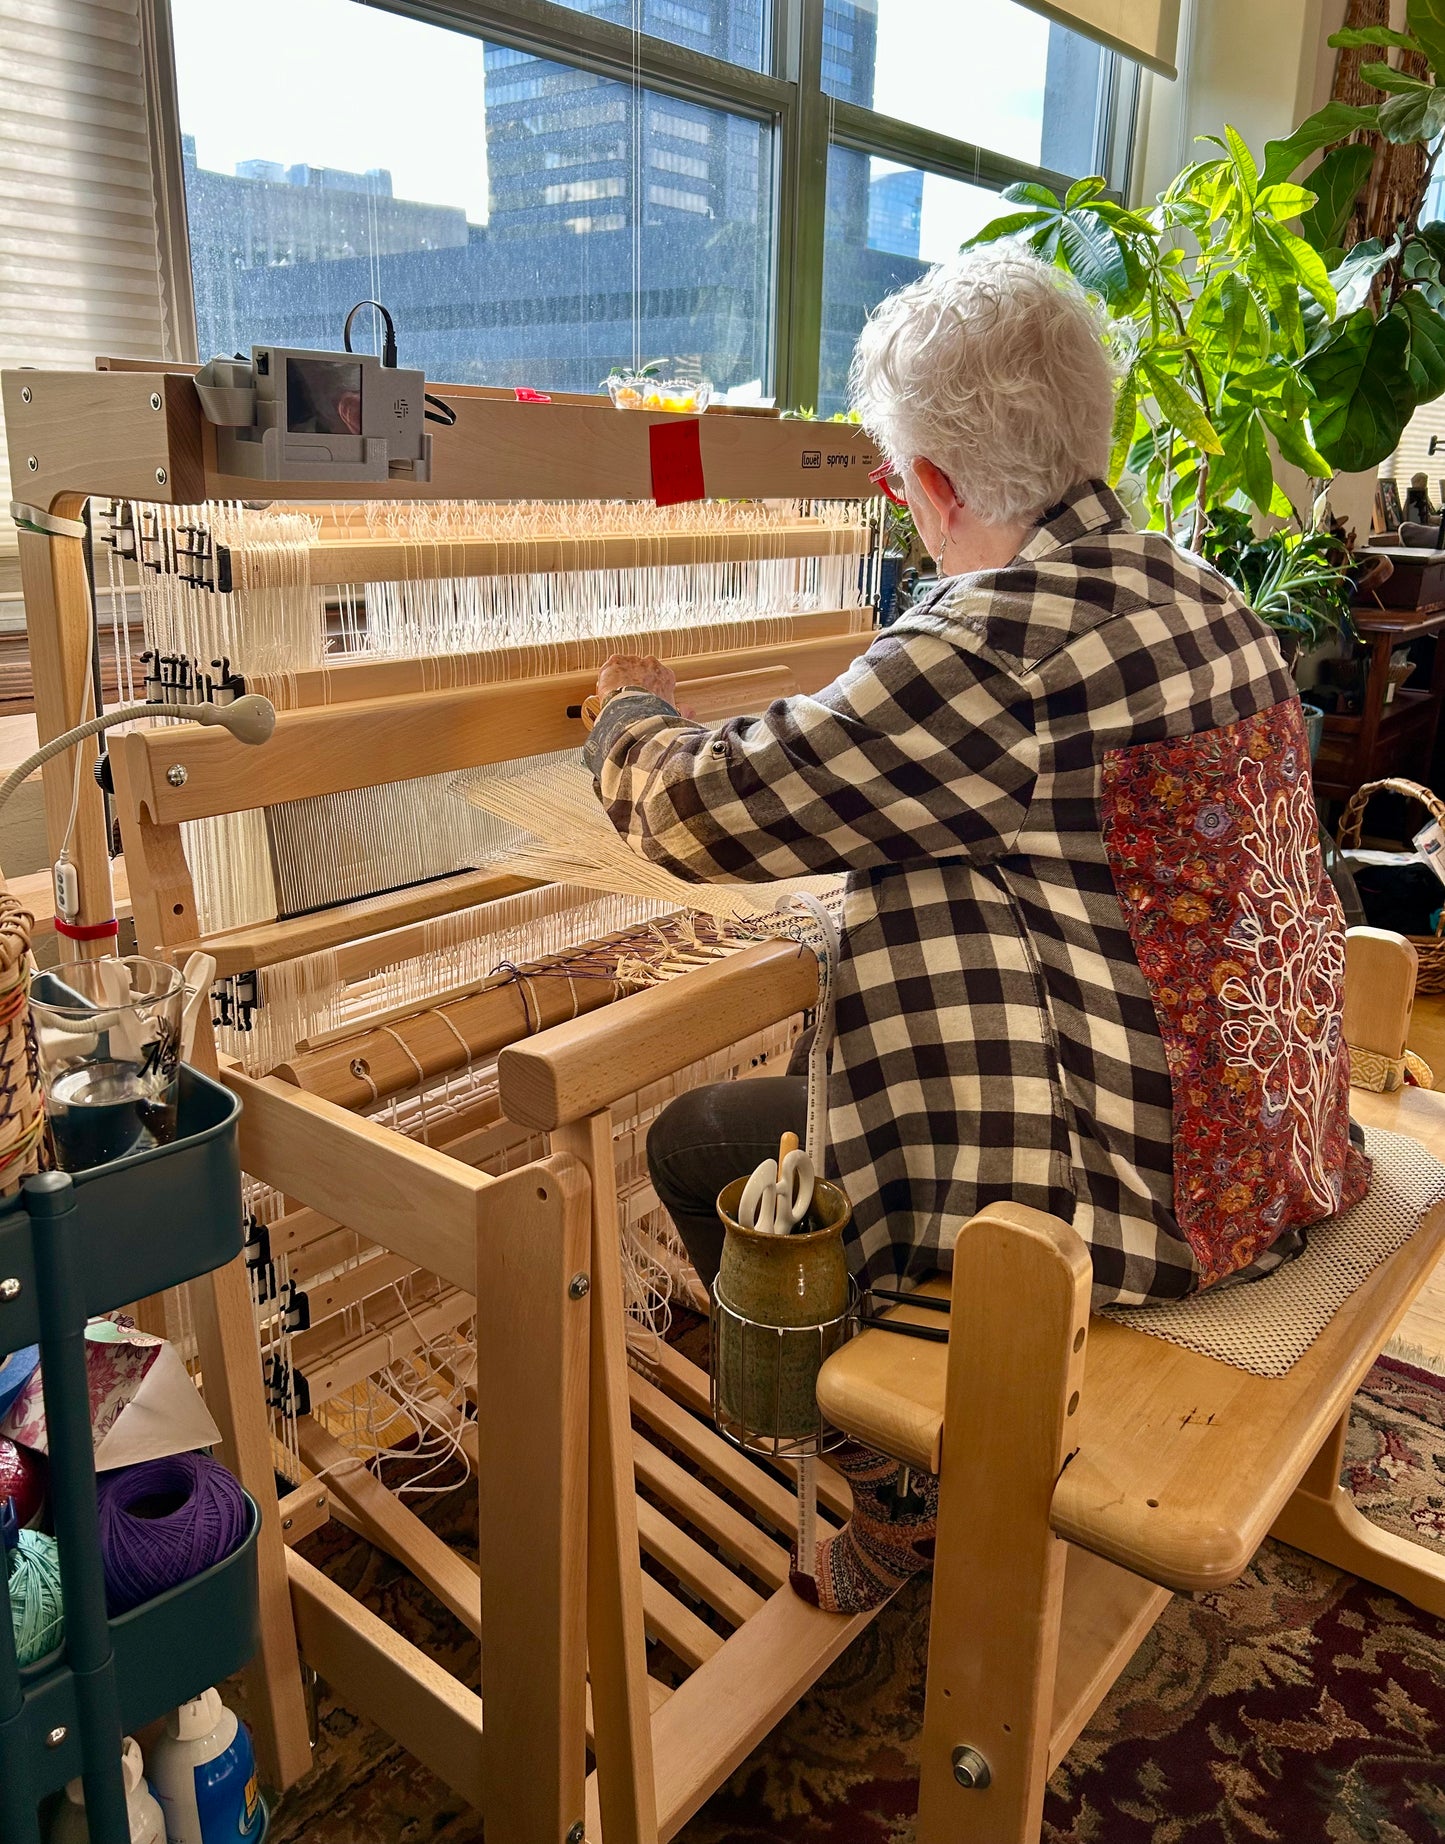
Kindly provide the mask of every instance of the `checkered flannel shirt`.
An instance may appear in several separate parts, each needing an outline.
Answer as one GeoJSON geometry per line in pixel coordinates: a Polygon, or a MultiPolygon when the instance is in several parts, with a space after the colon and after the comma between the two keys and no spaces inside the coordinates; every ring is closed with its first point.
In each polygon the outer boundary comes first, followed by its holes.
{"type": "Polygon", "coordinates": [[[950,579],[886,630],[832,686],[713,729],[685,721],[662,699],[630,693],[609,701],[584,753],[612,823],[645,856],[689,881],[756,881],[846,871],[848,882],[829,1086],[830,1168],[853,1199],[852,1266],[865,1285],[948,1268],[956,1232],[983,1205],[1012,1199],[1070,1220],[1091,1248],[1097,1306],[1180,1296],[1197,1286],[1199,1267],[1174,1215],[1171,1088],[1160,1031],[1107,864],[1100,820],[1104,752],[1226,726],[1296,695],[1272,634],[1220,575],[1158,534],[1135,532],[1115,494],[1097,480],[1080,485],[1048,513],[1007,567],[950,579]]]}

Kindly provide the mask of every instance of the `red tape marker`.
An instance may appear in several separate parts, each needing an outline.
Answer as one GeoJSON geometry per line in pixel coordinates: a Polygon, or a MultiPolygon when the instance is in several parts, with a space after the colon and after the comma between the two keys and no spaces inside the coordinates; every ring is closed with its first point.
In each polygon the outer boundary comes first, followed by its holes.
{"type": "Polygon", "coordinates": [[[649,431],[652,490],[655,503],[661,506],[705,499],[706,495],[700,445],[700,418],[690,417],[651,425],[649,431]]]}
{"type": "Polygon", "coordinates": [[[81,941],[91,941],[118,935],[118,922],[115,918],[103,923],[90,925],[72,924],[57,916],[54,921],[54,926],[57,933],[70,939],[81,941]]]}

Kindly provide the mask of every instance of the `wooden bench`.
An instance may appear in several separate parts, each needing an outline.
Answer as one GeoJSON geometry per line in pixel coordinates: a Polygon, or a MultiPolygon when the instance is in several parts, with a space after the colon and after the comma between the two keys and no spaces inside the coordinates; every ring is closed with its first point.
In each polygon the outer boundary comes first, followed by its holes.
{"type": "MultiPolygon", "coordinates": [[[[1351,1398],[1445,1249],[1445,1204],[1429,1211],[1407,1243],[1370,1274],[1285,1377],[1258,1377],[1090,1312],[1091,1263],[1083,1239],[1058,1219],[1016,1206],[994,1207],[971,1221],[956,1242],[948,1345],[867,1331],[827,1362],[818,1395],[827,1416],[854,1438],[942,1476],[917,1829],[918,1844],[1037,1844],[1047,1781],[1175,1591],[1215,1590],[1237,1579],[1269,1533],[1445,1616],[1445,1558],[1369,1524],[1339,1482],[1351,1398]]],[[[1389,1094],[1351,1093],[1356,1120],[1417,1137],[1445,1164],[1445,1095],[1408,1088],[1389,1094]]],[[[1400,1033],[1356,1002],[1351,1026],[1400,1033]]],[[[1397,973],[1414,951],[1399,939],[1386,944],[1397,973]]],[[[1398,1009],[1399,977],[1369,982],[1398,1009]]],[[[1250,1287],[1237,1297],[1252,1311],[1266,1295],[1250,1287]]],[[[902,1306],[899,1314],[937,1325],[938,1316],[902,1306]]]]}

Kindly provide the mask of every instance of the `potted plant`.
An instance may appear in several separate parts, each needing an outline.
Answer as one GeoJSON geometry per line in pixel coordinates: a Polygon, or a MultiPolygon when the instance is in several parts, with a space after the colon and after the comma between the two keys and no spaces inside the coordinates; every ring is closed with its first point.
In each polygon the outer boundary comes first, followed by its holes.
{"type": "Polygon", "coordinates": [[[1282,139],[1267,143],[1260,163],[1233,127],[1206,141],[1217,151],[1185,168],[1148,211],[1131,211],[1105,197],[1102,178],[1082,178],[1061,199],[1035,182],[1009,187],[1002,196],[1011,208],[970,242],[1017,236],[1073,275],[1106,305],[1121,367],[1110,478],[1138,477],[1148,523],[1205,551],[1294,643],[1326,639],[1346,622],[1348,556],[1331,536],[1298,510],[1276,476],[1278,456],[1321,484],[1334,472],[1372,469],[1395,449],[1414,409],[1445,390],[1445,223],[1418,222],[1445,131],[1445,90],[1433,80],[1445,63],[1445,7],[1440,0],[1410,0],[1406,32],[1371,26],[1336,33],[1331,45],[1381,51],[1359,74],[1382,95],[1378,103],[1331,102],[1282,139]],[[1422,144],[1418,182],[1380,234],[1350,243],[1382,144],[1422,144]],[[1242,541],[1243,527],[1230,514],[1289,521],[1287,530],[1242,541]],[[1298,169],[1321,151],[1324,156],[1301,183],[1298,169]]]}

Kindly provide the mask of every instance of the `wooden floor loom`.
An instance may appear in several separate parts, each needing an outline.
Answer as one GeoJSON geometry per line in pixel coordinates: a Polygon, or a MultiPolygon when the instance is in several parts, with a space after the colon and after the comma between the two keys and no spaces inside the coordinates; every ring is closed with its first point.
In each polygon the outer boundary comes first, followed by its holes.
{"type": "MultiPolygon", "coordinates": [[[[534,892],[509,872],[429,860],[425,883],[376,889],[347,821],[412,820],[457,772],[578,747],[578,708],[615,639],[667,654],[704,714],[722,715],[829,682],[867,642],[869,519],[766,506],[670,535],[636,508],[610,538],[603,518],[526,543],[493,524],[479,537],[427,536],[390,513],[335,507],[276,563],[261,515],[224,504],[256,487],[218,478],[188,378],[175,372],[110,370],[95,377],[27,372],[4,378],[12,456],[33,507],[20,534],[42,736],[82,713],[90,617],[79,514],[89,497],[110,500],[99,520],[156,594],[224,597],[216,572],[258,595],[174,637],[147,626],[148,673],[195,684],[214,644],[215,675],[268,691],[282,708],[274,739],[260,751],[213,750],[213,731],[173,726],[128,734],[109,753],[140,951],[215,954],[231,1021],[218,1035],[247,1067],[226,1071],[244,1098],[243,1167],[271,1193],[270,1257],[288,1256],[329,1320],[285,1345],[322,1397],[344,1393],[399,1350],[427,1350],[476,1310],[475,1358],[458,1351],[457,1439],[474,1460],[482,1499],[480,1579],[344,1451],[321,1417],[299,1419],[306,1478],[263,1529],[264,1638],[251,1701],[270,1778],[289,1785],[309,1763],[287,1594],[306,1659],[484,1810],[492,1839],[581,1837],[585,1734],[591,1735],[616,1837],[649,1836],[650,1722],[694,1679],[740,1695],[763,1651],[785,1659],[789,1699],[845,1645],[852,1625],[808,1616],[784,1587],[793,1494],[711,1431],[703,1375],[662,1350],[651,1378],[626,1370],[615,1126],[586,1121],[561,1129],[548,1155],[530,1121],[509,1122],[483,1067],[505,1043],[627,990],[620,961],[645,959],[659,924],[613,940],[565,969],[479,979],[476,958],[516,933],[508,903],[534,903],[565,944],[569,917],[590,914],[588,893],[534,892]],[[584,594],[584,632],[448,654],[446,622],[495,613],[496,594],[437,592],[448,606],[419,656],[306,659],[305,622],[326,609],[293,593],[366,575],[364,619],[388,604],[378,580],[451,582],[458,569],[509,574],[521,599],[567,600],[554,579],[588,574],[598,556],[605,575],[632,569],[652,595],[642,634],[607,627],[618,593],[584,594]],[[485,1600],[484,1705],[284,1548],[333,1507],[408,1563],[474,1631],[485,1600]],[[676,582],[653,595],[647,572],[677,570],[688,558],[727,580],[708,630],[666,625],[676,582]],[[272,978],[294,1009],[290,1034],[236,1028],[272,978]],[[401,1309],[352,1337],[339,1311],[400,1285],[401,1309]],[[304,859],[307,839],[350,849],[356,894],[304,859]],[[627,1535],[610,1573],[583,1567],[588,1544],[619,1520],[627,1535]],[[757,606],[795,559],[805,591],[779,614],[757,606]],[[355,1106],[420,1129],[433,1146],[347,1110],[355,1106]],[[731,614],[729,570],[744,577],[752,614],[731,614]],[[248,659],[250,616],[265,624],[267,647],[248,659]],[[471,978],[442,951],[466,939],[471,978]],[[207,507],[181,518],[136,501],[207,507]],[[420,802],[397,801],[394,784],[416,784],[420,802]],[[271,845],[266,882],[248,862],[271,845]],[[341,1241],[361,1258],[329,1267],[341,1241]],[[820,579],[840,606],[816,607],[820,579]]],[[[435,499],[650,496],[649,417],[443,390],[459,421],[436,442],[435,499]]],[[[856,429],[709,415],[693,423],[710,494],[797,502],[818,482],[861,496],[874,460],[856,429]]],[[[201,1373],[232,1464],[264,1503],[276,1454],[258,1374],[252,1305],[241,1265],[198,1289],[192,1302],[201,1373]]],[[[787,1045],[785,1018],[756,1035],[741,1020],[703,1053],[689,1025],[628,1111],[642,1121],[678,1073],[725,1074],[787,1045]]],[[[69,851],[80,873],[83,926],[110,916],[104,823],[83,797],[69,851]]],[[[713,955],[747,935],[671,924],[662,958],[705,992],[713,955]]],[[[72,785],[66,763],[45,782],[53,848],[64,839],[72,785]]],[[[738,1757],[732,1749],[692,1779],[691,1809],[738,1757]]],[[[846,1488],[823,1468],[824,1513],[846,1514],[846,1488]]],[[[769,954],[812,981],[811,956],[785,945],[769,954]]],[[[286,486],[287,503],[332,495],[286,486]]]]}
{"type": "MultiPolygon", "coordinates": [[[[863,1625],[808,1609],[785,1586],[791,1492],[712,1431],[702,1374],[667,1350],[629,1366],[624,1334],[613,1115],[685,1067],[797,1016],[816,992],[811,954],[778,941],[751,947],[588,1015],[581,980],[508,979],[298,1051],[282,1075],[226,1072],[243,1099],[243,1163],[287,1198],[280,1235],[348,1226],[389,1259],[424,1268],[477,1303],[474,1446],[481,1499],[480,1580],[440,1545],[428,1548],[369,1475],[334,1475],[354,1521],[404,1552],[464,1619],[485,1603],[483,1697],[459,1684],[271,1537],[305,1654],[339,1690],[483,1809],[492,1840],[670,1837],[863,1625]],[[496,1093],[451,1114],[452,1148],[430,1147],[350,1109],[399,1096],[500,1047],[496,1093]],[[473,1161],[524,1134],[548,1133],[551,1151],[494,1176],[473,1161]],[[597,1769],[583,1782],[587,1735],[597,1769]]],[[[1405,1545],[1360,1530],[1338,1498],[1338,1453],[1350,1394],[1445,1242],[1445,1213],[1436,1210],[1404,1250],[1377,1269],[1290,1377],[1267,1385],[1087,1314],[1087,1260],[1072,1233],[1023,1213],[992,1212],[964,1233],[967,1316],[949,1352],[869,1333],[838,1360],[828,1405],[849,1430],[945,1474],[943,1563],[938,1570],[920,1836],[1031,1841],[1046,1776],[1174,1588],[1231,1580],[1269,1527],[1436,1607],[1439,1571],[1405,1545]]],[[[268,749],[249,758],[210,730],[135,733],[113,755],[142,944],[182,952],[197,940],[195,896],[179,827],[239,808],[430,776],[572,742],[566,711],[590,676],[582,670],[543,681],[290,709],[268,749]]],[[[11,420],[22,457],[33,444],[49,509],[68,519],[87,490],[138,496],[142,476],[191,466],[182,379],[142,379],[166,434],[148,442],[141,398],[109,406],[114,379],[62,381],[85,441],[115,440],[113,472],[79,457],[69,472],[42,474],[40,435],[11,420]]],[[[206,1381],[233,1460],[255,1482],[271,1465],[245,1280],[235,1273],[196,1305],[206,1381]]],[[[388,964],[372,935],[427,926],[438,893],[423,887],[310,916],[249,922],[229,968],[244,972],[328,943],[364,970],[388,964]]],[[[75,669],[79,562],[66,531],[24,536],[32,629],[75,669]]],[[[273,1699],[267,1738],[286,1780],[305,1768],[284,1604],[271,1594],[263,1677],[273,1699]]],[[[1356,1099],[1366,1120],[1437,1134],[1440,1102],[1414,1093],[1356,1099]]],[[[801,641],[782,668],[825,671],[801,641]]],[[[846,1494],[825,1471],[823,1505],[841,1516],[846,1494]]],[[[778,670],[775,646],[740,663],[751,672],[778,670]]],[[[522,412],[476,400],[501,430],[522,412]]]]}

